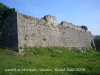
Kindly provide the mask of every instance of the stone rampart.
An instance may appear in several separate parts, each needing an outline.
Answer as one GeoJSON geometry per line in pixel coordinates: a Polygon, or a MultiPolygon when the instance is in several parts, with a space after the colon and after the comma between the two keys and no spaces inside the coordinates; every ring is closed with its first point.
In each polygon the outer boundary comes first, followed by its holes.
{"type": "MultiPolygon", "coordinates": [[[[10,20],[5,20],[4,26],[5,26],[7,27],[3,30],[5,31],[5,29],[8,28],[9,35],[5,36],[5,37],[9,36],[8,37],[6,41],[9,41],[7,40],[9,39],[13,39],[8,42],[12,41],[13,42],[8,44],[12,46],[12,47],[16,47],[19,51],[19,52],[23,50],[21,49],[25,47],[24,46],[32,47],[35,46],[53,46],[70,47],[90,47],[94,46],[94,44],[93,43],[94,43],[92,35],[90,32],[86,31],[79,26],[76,26],[71,23],[70,23],[63,21],[62,20],[61,24],[57,24],[56,17],[49,15],[45,16],[42,18],[41,19],[29,16],[28,16],[20,13],[16,11],[11,15],[9,16],[10,20]],[[10,25],[10,27],[9,27],[6,25],[10,25]]],[[[7,35],[7,32],[6,33],[7,35]]]]}

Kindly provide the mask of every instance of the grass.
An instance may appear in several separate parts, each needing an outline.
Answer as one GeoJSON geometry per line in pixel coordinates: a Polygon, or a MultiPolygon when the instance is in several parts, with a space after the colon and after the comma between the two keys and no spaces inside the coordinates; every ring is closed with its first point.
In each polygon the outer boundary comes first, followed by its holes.
{"type": "Polygon", "coordinates": [[[7,49],[9,48],[4,49],[0,49],[0,75],[100,75],[100,52],[95,51],[91,49],[87,51],[88,52],[81,54],[83,53],[78,53],[78,49],[76,48],[72,48],[72,50],[68,50],[68,48],[60,47],[32,47],[34,48],[30,47],[32,48],[25,48],[25,54],[23,55],[16,55],[12,54],[12,49],[7,49]]]}

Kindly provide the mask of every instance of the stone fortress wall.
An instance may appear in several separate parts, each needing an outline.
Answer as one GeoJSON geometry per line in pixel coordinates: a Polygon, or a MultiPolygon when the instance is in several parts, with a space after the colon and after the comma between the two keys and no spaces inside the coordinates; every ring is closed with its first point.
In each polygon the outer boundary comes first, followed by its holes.
{"type": "Polygon", "coordinates": [[[10,15],[10,19],[5,21],[4,26],[6,26],[8,24],[12,25],[9,27],[11,28],[6,27],[8,28],[8,32],[11,31],[13,31],[9,33],[9,37],[7,38],[11,39],[13,36],[13,39],[8,41],[10,42],[11,40],[12,42],[13,44],[10,43],[9,45],[13,47],[17,47],[19,49],[19,53],[21,51],[24,46],[32,47],[35,46],[45,46],[43,47],[49,46],[53,46],[70,47],[90,47],[95,44],[94,43],[93,38],[91,32],[87,31],[86,31],[79,26],[76,26],[71,23],[70,23],[63,21],[62,20],[61,24],[57,24],[56,18],[55,16],[47,15],[42,18],[41,19],[25,15],[20,13],[16,11],[14,13],[10,15]],[[17,40],[15,41],[14,42],[13,40],[17,40]],[[17,23],[15,22],[16,20],[17,22],[17,23]]]}

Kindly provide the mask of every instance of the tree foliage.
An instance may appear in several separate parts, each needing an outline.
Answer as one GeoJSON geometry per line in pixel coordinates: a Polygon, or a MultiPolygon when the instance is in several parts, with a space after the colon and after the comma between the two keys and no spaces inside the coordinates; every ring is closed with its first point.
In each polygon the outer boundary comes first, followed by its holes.
{"type": "MultiPolygon", "coordinates": [[[[95,36],[94,40],[97,52],[98,51],[100,51],[100,38],[96,37],[95,36]]],[[[99,35],[99,37],[100,37],[100,36],[99,35]]]]}
{"type": "Polygon", "coordinates": [[[87,26],[83,25],[80,27],[83,28],[85,31],[88,30],[87,26]]]}
{"type": "Polygon", "coordinates": [[[1,29],[2,31],[2,26],[5,19],[13,12],[14,12],[14,8],[10,8],[2,3],[0,3],[0,37],[2,33],[1,29]]]}

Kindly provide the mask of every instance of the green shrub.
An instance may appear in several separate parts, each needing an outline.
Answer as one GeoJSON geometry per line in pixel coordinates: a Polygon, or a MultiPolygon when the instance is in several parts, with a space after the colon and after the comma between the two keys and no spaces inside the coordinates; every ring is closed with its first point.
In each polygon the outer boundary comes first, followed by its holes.
{"type": "Polygon", "coordinates": [[[87,26],[82,25],[82,26],[80,27],[86,31],[88,29],[87,26]]]}
{"type": "Polygon", "coordinates": [[[94,41],[96,48],[97,51],[100,51],[100,38],[95,38],[94,41]]]}
{"type": "Polygon", "coordinates": [[[24,40],[26,41],[27,39],[25,36],[24,40]]]}
{"type": "Polygon", "coordinates": [[[42,39],[45,41],[48,39],[44,38],[42,39]]]}
{"type": "Polygon", "coordinates": [[[18,48],[23,49],[21,46],[18,48]]]}

